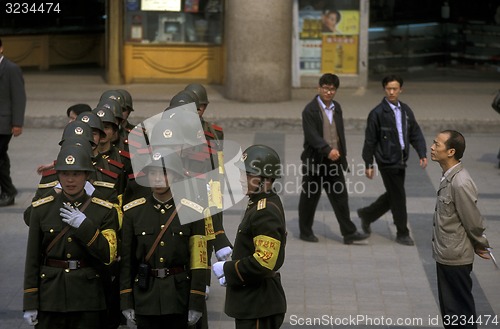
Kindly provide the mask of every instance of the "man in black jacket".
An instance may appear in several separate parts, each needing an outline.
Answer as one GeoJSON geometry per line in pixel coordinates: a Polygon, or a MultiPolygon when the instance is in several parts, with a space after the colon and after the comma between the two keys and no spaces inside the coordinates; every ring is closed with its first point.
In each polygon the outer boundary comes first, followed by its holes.
{"type": "Polygon", "coordinates": [[[3,56],[2,40],[0,38],[0,187],[1,191],[0,198],[0,207],[7,206],[14,204],[17,190],[13,184],[10,174],[10,160],[7,151],[12,136],[17,137],[22,134],[26,103],[26,96],[22,72],[18,65],[3,56]]]}
{"type": "Polygon", "coordinates": [[[409,156],[409,146],[412,145],[416,150],[420,159],[420,167],[425,168],[427,164],[425,139],[412,111],[409,106],[399,101],[399,96],[402,91],[403,79],[396,75],[390,75],[381,80],[386,95],[380,104],[371,111],[368,117],[362,156],[366,166],[365,173],[370,180],[374,177],[373,160],[374,156],[387,191],[371,204],[358,210],[358,214],[362,221],[363,232],[371,234],[370,224],[391,209],[397,230],[396,242],[405,245],[415,245],[409,234],[407,223],[406,197],[404,185],[406,162],[409,156]]]}
{"type": "Polygon", "coordinates": [[[338,76],[328,73],[320,77],[318,93],[302,112],[302,121],[304,133],[304,150],[301,156],[303,173],[301,194],[299,204],[299,219],[300,239],[310,242],[318,241],[312,230],[315,212],[323,188],[324,188],[339,224],[344,244],[351,244],[355,241],[365,240],[369,235],[358,232],[355,225],[351,220],[348,202],[348,193],[343,170],[347,170],[346,147],[341,105],[333,99],[340,84],[338,76]]]}

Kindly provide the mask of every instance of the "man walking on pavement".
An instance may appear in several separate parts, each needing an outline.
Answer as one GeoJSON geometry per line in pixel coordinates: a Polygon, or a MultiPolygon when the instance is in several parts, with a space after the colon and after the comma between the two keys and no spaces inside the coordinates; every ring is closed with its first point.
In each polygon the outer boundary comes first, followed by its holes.
{"type": "Polygon", "coordinates": [[[26,104],[26,97],[24,85],[24,80],[21,69],[14,63],[3,56],[3,50],[2,41],[0,38],[0,186],[1,190],[0,199],[0,207],[13,205],[17,194],[17,190],[13,184],[10,175],[10,160],[7,151],[12,136],[16,137],[22,134],[22,130],[26,104]]]}
{"type": "Polygon", "coordinates": [[[366,166],[365,173],[367,178],[372,179],[374,175],[373,158],[375,157],[386,191],[372,204],[357,211],[362,223],[362,228],[365,233],[371,234],[370,224],[378,219],[390,209],[397,229],[396,242],[403,245],[415,245],[410,235],[407,225],[406,195],[404,186],[406,162],[409,156],[409,145],[413,146],[416,150],[420,159],[420,166],[425,169],[427,164],[425,139],[412,111],[408,105],[399,101],[399,96],[402,91],[403,79],[396,75],[388,75],[381,81],[386,95],[381,103],[372,110],[368,117],[362,156],[366,166]]]}
{"type": "Polygon", "coordinates": [[[343,171],[347,169],[346,148],[346,141],[344,131],[342,112],[340,104],[333,100],[340,83],[338,76],[327,72],[319,80],[318,94],[306,106],[302,113],[302,122],[304,134],[304,150],[301,156],[303,173],[301,193],[299,203],[299,217],[300,239],[310,242],[318,242],[318,238],[313,234],[312,227],[316,209],[323,187],[325,190],[339,224],[344,244],[351,244],[356,241],[365,240],[368,236],[357,231],[355,224],[351,221],[348,200],[348,195],[343,171]]]}

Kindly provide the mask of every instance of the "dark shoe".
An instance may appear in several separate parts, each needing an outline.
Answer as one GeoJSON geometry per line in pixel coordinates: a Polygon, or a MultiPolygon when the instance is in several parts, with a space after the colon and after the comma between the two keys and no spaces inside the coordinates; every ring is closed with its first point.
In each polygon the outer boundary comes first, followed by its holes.
{"type": "Polygon", "coordinates": [[[311,242],[318,242],[319,240],[314,234],[308,235],[306,235],[300,234],[299,238],[304,241],[311,242]]]}
{"type": "Polygon", "coordinates": [[[15,199],[15,195],[11,195],[3,194],[0,197],[0,207],[9,206],[14,204],[15,199]]]}
{"type": "Polygon", "coordinates": [[[396,238],[396,242],[403,245],[412,246],[414,245],[414,241],[413,240],[409,235],[404,235],[406,236],[399,236],[396,238]]]}
{"type": "Polygon", "coordinates": [[[355,233],[344,236],[344,244],[349,245],[354,243],[352,242],[365,240],[370,236],[368,234],[362,233],[356,231],[355,233]]]}
{"type": "Polygon", "coordinates": [[[371,234],[372,231],[371,230],[370,224],[371,224],[369,220],[363,215],[362,210],[363,209],[358,209],[357,212],[358,216],[361,220],[361,227],[364,233],[369,234],[371,234]]]}

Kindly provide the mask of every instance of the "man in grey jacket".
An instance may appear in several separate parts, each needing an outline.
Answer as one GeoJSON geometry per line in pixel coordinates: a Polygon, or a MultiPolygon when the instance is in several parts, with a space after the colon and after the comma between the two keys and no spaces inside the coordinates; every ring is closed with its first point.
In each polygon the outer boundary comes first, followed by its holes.
{"type": "Polygon", "coordinates": [[[472,270],[475,253],[482,258],[490,259],[489,244],[483,233],[485,229],[484,220],[477,207],[477,200],[478,192],[475,184],[460,160],[465,150],[465,140],[462,134],[453,130],[444,130],[436,136],[431,147],[431,159],[440,164],[443,173],[437,195],[437,201],[434,216],[432,244],[433,250],[433,256],[436,261],[438,292],[444,328],[451,328],[457,325],[461,328],[477,328],[477,320],[474,301],[472,293],[472,280],[470,274],[472,270]]]}
{"type": "Polygon", "coordinates": [[[12,136],[16,137],[22,134],[22,130],[26,104],[26,97],[22,72],[18,65],[17,65],[3,56],[3,50],[2,41],[0,38],[0,186],[1,190],[0,199],[0,207],[6,206],[14,204],[14,200],[17,193],[17,190],[13,184],[10,175],[10,160],[7,153],[9,144],[12,136]]]}

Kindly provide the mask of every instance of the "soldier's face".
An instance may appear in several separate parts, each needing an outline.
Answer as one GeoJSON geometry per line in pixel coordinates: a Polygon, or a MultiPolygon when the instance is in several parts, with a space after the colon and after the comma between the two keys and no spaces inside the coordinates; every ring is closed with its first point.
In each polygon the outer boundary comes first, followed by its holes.
{"type": "Polygon", "coordinates": [[[77,196],[83,192],[87,178],[88,174],[83,171],[58,171],[58,175],[61,186],[64,193],[69,196],[77,196]]]}
{"type": "Polygon", "coordinates": [[[149,168],[147,173],[148,177],[149,186],[150,186],[154,193],[158,193],[161,194],[169,190],[169,185],[167,177],[168,175],[166,171],[165,172],[163,168],[157,167],[152,167],[154,168],[149,168]]]}

